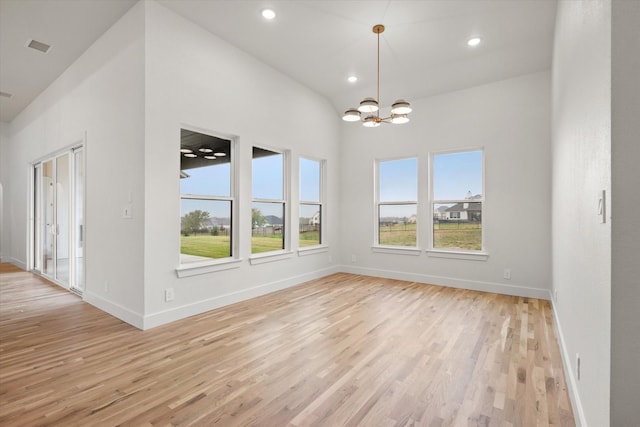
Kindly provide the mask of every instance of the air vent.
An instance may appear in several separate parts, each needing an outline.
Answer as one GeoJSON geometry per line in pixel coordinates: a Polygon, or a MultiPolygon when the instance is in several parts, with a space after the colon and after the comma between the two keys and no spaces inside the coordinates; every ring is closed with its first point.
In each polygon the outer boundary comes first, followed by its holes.
{"type": "Polygon", "coordinates": [[[11,98],[13,95],[12,94],[0,91],[0,97],[11,98]]]}
{"type": "Polygon", "coordinates": [[[51,46],[45,43],[37,41],[37,40],[31,39],[26,46],[41,52],[46,53],[50,50],[51,46]]]}

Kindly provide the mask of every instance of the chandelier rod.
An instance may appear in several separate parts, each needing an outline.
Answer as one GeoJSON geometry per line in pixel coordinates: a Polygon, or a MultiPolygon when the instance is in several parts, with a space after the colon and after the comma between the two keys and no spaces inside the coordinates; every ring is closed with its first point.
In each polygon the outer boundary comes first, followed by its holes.
{"type": "Polygon", "coordinates": [[[377,111],[377,117],[380,118],[380,108],[381,104],[380,95],[380,34],[385,28],[381,25],[374,27],[374,30],[377,34],[377,101],[379,107],[377,111]]]}

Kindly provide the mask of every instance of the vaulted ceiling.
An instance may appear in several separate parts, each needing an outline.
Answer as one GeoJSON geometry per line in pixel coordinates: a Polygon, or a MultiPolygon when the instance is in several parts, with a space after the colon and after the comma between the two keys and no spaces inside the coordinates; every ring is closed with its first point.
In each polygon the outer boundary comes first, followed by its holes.
{"type": "MultiPolygon", "coordinates": [[[[355,106],[366,96],[376,97],[376,39],[372,26],[380,23],[386,26],[380,45],[381,103],[387,105],[397,98],[413,99],[461,89],[550,68],[556,5],[554,0],[199,0],[156,0],[165,6],[329,99],[338,113],[355,106]],[[270,22],[261,16],[263,8],[272,8],[277,15],[270,22]],[[472,37],[481,37],[480,45],[470,48],[466,42],[472,37]],[[346,80],[352,74],[359,79],[354,84],[346,80]]],[[[0,0],[0,91],[12,97],[0,96],[0,121],[9,122],[49,85],[105,31],[134,5],[137,0],[0,0]],[[32,39],[51,45],[50,51],[45,54],[25,46],[32,39]]]]}

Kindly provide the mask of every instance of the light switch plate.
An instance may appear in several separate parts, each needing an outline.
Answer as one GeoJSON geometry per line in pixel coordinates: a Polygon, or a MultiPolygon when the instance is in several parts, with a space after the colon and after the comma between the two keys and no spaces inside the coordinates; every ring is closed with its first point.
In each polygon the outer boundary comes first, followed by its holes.
{"type": "Polygon", "coordinates": [[[604,224],[605,222],[606,224],[606,190],[602,190],[599,194],[598,205],[598,214],[600,217],[600,223],[604,224]]]}

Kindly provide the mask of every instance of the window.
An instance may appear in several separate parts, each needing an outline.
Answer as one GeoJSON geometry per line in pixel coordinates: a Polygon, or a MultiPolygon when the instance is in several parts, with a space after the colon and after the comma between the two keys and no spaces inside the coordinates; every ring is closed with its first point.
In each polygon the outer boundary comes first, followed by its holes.
{"type": "Polygon", "coordinates": [[[396,160],[382,161],[377,162],[377,205],[376,209],[378,222],[377,231],[377,245],[384,246],[417,247],[417,157],[396,160]]]}
{"type": "Polygon", "coordinates": [[[252,175],[252,254],[274,251],[280,251],[285,249],[285,234],[286,230],[285,223],[285,215],[287,206],[285,186],[285,157],[284,153],[273,151],[253,146],[252,175]]]}
{"type": "Polygon", "coordinates": [[[180,263],[185,264],[229,257],[233,257],[233,233],[234,187],[232,168],[232,141],[181,128],[180,167],[181,216],[180,263]]]}
{"type": "Polygon", "coordinates": [[[436,250],[451,251],[482,251],[483,247],[482,226],[482,213],[484,200],[483,189],[483,152],[480,150],[437,154],[432,155],[432,216],[433,220],[432,235],[432,248],[436,250]]]}
{"type": "Polygon", "coordinates": [[[322,190],[322,184],[323,162],[304,158],[300,158],[299,165],[299,182],[300,194],[299,198],[300,202],[299,209],[299,247],[306,247],[322,244],[322,221],[323,213],[322,190]]]}

